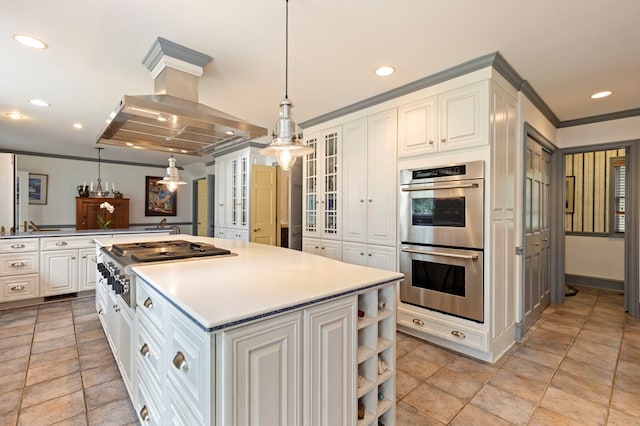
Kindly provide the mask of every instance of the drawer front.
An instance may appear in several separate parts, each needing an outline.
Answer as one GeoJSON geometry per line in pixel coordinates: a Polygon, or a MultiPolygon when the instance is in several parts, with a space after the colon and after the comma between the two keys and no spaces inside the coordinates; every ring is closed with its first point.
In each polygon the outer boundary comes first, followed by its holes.
{"type": "Polygon", "coordinates": [[[12,253],[32,251],[37,251],[39,248],[39,239],[35,238],[25,238],[21,239],[14,239],[0,240],[0,253],[12,253]]]}
{"type": "Polygon", "coordinates": [[[182,396],[186,406],[190,406],[192,411],[202,414],[209,400],[207,393],[207,385],[210,381],[211,361],[213,357],[209,355],[208,345],[209,339],[193,324],[188,324],[186,319],[172,313],[170,317],[170,336],[168,344],[168,380],[178,389],[178,394],[182,396]]]}
{"type": "Polygon", "coordinates": [[[2,296],[0,301],[4,302],[31,298],[39,296],[39,274],[29,274],[27,275],[22,275],[10,277],[0,278],[1,296],[2,296]]]}
{"type": "Polygon", "coordinates": [[[41,238],[41,250],[59,250],[64,249],[87,248],[91,248],[95,246],[95,244],[92,236],[74,236],[70,237],[59,237],[41,238]]]}
{"type": "Polygon", "coordinates": [[[39,262],[38,253],[34,252],[35,253],[11,254],[4,254],[0,255],[0,276],[4,277],[7,276],[29,274],[39,272],[39,262]]]}
{"type": "Polygon", "coordinates": [[[153,376],[157,383],[161,383],[161,378],[163,374],[164,357],[165,343],[163,338],[158,335],[154,330],[154,326],[148,327],[146,319],[138,317],[138,322],[137,333],[134,350],[138,365],[144,365],[149,374],[153,376]]]}
{"type": "Polygon", "coordinates": [[[398,324],[411,328],[444,340],[472,348],[483,352],[488,350],[488,337],[487,333],[457,324],[451,323],[422,315],[411,311],[400,310],[398,313],[398,324]]]}
{"type": "Polygon", "coordinates": [[[163,323],[164,313],[168,302],[147,284],[143,281],[137,278],[136,279],[136,311],[144,315],[160,330],[164,329],[163,323]]]}
{"type": "Polygon", "coordinates": [[[161,404],[161,399],[150,390],[154,385],[153,381],[145,380],[144,376],[140,374],[140,370],[138,370],[138,376],[136,381],[135,394],[135,398],[136,404],[135,408],[141,423],[145,425],[161,425],[164,414],[162,408],[164,404],[161,404]]]}

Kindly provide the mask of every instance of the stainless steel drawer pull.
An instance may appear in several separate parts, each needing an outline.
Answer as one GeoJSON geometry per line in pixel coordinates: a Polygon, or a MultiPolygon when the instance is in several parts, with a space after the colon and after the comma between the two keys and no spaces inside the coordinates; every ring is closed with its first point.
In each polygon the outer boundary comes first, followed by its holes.
{"type": "Polygon", "coordinates": [[[144,404],[139,413],[140,415],[140,417],[143,421],[148,422],[150,418],[150,416],[148,408],[144,404]]]}
{"type": "Polygon", "coordinates": [[[413,319],[412,322],[417,325],[422,326],[424,326],[424,321],[423,321],[419,319],[413,319]]]}
{"type": "Polygon", "coordinates": [[[24,267],[28,265],[24,262],[14,262],[10,264],[10,267],[24,267]]]}
{"type": "Polygon", "coordinates": [[[462,332],[457,330],[453,330],[452,332],[451,330],[451,334],[455,337],[463,339],[467,338],[466,337],[466,335],[462,332]]]}
{"type": "Polygon", "coordinates": [[[145,342],[140,349],[141,350],[139,350],[143,357],[148,357],[150,353],[150,351],[149,347],[145,342]]]}
{"type": "Polygon", "coordinates": [[[438,190],[448,189],[471,188],[478,188],[479,185],[476,183],[471,184],[462,184],[450,185],[428,186],[423,185],[409,186],[402,186],[400,191],[407,192],[421,191],[438,190]]]}
{"type": "Polygon", "coordinates": [[[475,255],[463,255],[455,254],[440,252],[435,252],[437,251],[431,252],[412,249],[403,246],[402,250],[403,252],[419,254],[430,255],[445,257],[455,258],[469,260],[477,260],[479,256],[475,255]]]}
{"type": "Polygon", "coordinates": [[[146,308],[151,309],[153,308],[153,303],[151,298],[149,297],[147,297],[143,304],[146,308]]]}
{"type": "Polygon", "coordinates": [[[68,244],[67,242],[63,241],[59,241],[58,243],[57,241],[55,245],[58,246],[67,246],[68,244]]]}
{"type": "Polygon", "coordinates": [[[11,245],[11,248],[16,249],[21,249],[26,247],[26,245],[21,243],[17,243],[19,244],[15,244],[11,245]]]}
{"type": "Polygon", "coordinates": [[[25,289],[25,286],[21,285],[17,285],[10,288],[10,291],[14,292],[17,291],[21,291],[25,289]]]}
{"type": "Polygon", "coordinates": [[[182,371],[186,373],[188,370],[188,365],[185,357],[183,353],[179,351],[178,351],[174,357],[172,362],[175,368],[182,371]]]}
{"type": "Polygon", "coordinates": [[[104,313],[103,309],[99,309],[98,312],[99,315],[103,315],[103,311],[104,313]]]}

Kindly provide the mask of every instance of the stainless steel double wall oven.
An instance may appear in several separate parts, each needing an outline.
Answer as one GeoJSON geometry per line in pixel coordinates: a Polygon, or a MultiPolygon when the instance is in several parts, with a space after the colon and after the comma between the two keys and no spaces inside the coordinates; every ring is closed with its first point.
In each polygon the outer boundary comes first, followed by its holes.
{"type": "Polygon", "coordinates": [[[483,160],[468,163],[418,169],[402,170],[400,174],[400,238],[401,242],[400,271],[406,275],[400,286],[400,298],[402,302],[442,312],[478,322],[484,322],[483,285],[484,167],[483,160]]]}

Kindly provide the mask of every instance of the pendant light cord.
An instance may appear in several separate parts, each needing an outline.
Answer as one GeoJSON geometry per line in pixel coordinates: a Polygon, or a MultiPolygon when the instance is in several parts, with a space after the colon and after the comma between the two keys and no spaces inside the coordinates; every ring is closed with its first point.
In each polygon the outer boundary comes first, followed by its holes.
{"type": "Polygon", "coordinates": [[[286,9],[285,18],[286,22],[285,33],[285,99],[288,99],[288,4],[289,0],[285,0],[286,2],[286,9]]]}

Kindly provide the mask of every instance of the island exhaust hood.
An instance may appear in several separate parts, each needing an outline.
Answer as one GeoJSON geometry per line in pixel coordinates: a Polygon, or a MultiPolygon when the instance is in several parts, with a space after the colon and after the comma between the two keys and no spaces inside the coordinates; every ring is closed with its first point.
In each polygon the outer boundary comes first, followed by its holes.
{"type": "Polygon", "coordinates": [[[125,95],[111,115],[105,128],[100,132],[97,143],[133,148],[199,156],[207,154],[213,154],[232,145],[267,135],[267,129],[250,124],[240,119],[202,104],[198,103],[198,86],[203,67],[211,61],[211,57],[162,38],[157,38],[142,63],[150,70],[155,84],[155,94],[135,96],[125,95]]]}

